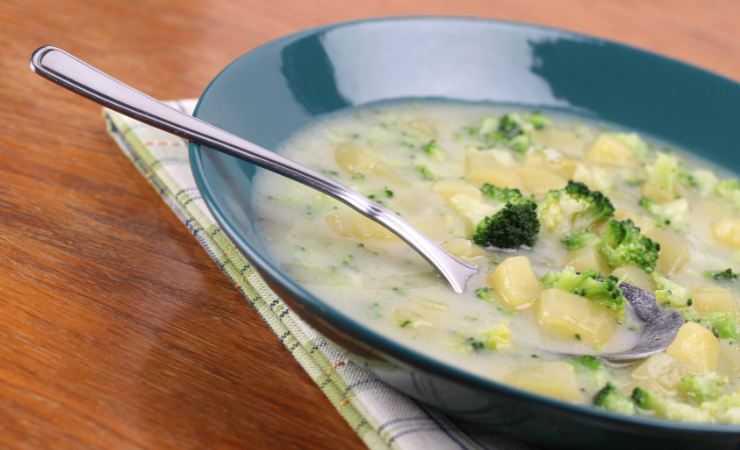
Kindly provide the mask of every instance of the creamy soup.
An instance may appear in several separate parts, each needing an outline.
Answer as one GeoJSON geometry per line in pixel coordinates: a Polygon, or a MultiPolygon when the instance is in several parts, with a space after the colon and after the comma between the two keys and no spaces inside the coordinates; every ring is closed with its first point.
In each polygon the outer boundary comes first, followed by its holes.
{"type": "Polygon", "coordinates": [[[698,159],[632,133],[564,115],[463,104],[425,101],[382,105],[351,110],[314,123],[284,142],[279,152],[353,188],[396,212],[451,252],[480,267],[463,294],[455,294],[422,258],[388,231],[327,196],[263,170],[256,177],[253,207],[265,243],[278,263],[307,289],[358,321],[417,350],[480,375],[545,395],[633,415],[650,415],[682,421],[740,423],[740,322],[735,275],[740,265],[740,185],[736,179],[698,159]],[[662,307],[677,309],[686,321],[666,351],[629,364],[612,364],[598,358],[562,355],[621,351],[634,345],[642,325],[626,307],[619,281],[653,292],[662,307]]]}

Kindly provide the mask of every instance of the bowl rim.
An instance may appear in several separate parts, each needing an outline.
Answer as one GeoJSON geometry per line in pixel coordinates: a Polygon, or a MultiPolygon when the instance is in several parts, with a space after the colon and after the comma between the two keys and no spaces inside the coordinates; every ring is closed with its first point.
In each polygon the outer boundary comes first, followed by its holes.
{"type": "MultiPolygon", "coordinates": [[[[598,419],[624,429],[650,431],[657,433],[668,432],[710,437],[726,437],[740,433],[740,426],[719,424],[686,423],[645,416],[630,416],[596,408],[590,405],[576,404],[528,391],[478,375],[420,352],[382,334],[359,322],[308,291],[290,277],[252,246],[226,218],[219,208],[209,182],[205,175],[201,144],[188,142],[189,158],[194,178],[206,205],[219,225],[240,251],[244,252],[254,267],[274,280],[293,297],[297,299],[314,314],[321,316],[347,334],[392,358],[431,373],[436,376],[479,389],[492,392],[518,402],[529,403],[557,412],[592,420],[598,419]]],[[[224,74],[232,68],[237,61],[254,57],[280,46],[284,43],[331,30],[372,23],[385,23],[431,21],[456,22],[480,22],[491,26],[521,30],[547,31],[570,39],[610,45],[678,64],[684,69],[696,70],[707,76],[714,77],[740,88],[740,83],[714,71],[642,48],[608,39],[539,24],[468,16],[424,15],[408,15],[350,20],[322,25],[289,34],[267,42],[234,59],[211,80],[199,98],[193,114],[196,118],[209,92],[224,74]]]]}

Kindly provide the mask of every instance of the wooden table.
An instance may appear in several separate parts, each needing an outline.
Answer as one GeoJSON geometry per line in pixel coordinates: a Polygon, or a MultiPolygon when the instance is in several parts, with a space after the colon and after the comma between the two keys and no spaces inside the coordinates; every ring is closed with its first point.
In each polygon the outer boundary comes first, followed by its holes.
{"type": "Polygon", "coordinates": [[[197,96],[222,66],[261,43],[304,28],[341,20],[384,15],[423,14],[474,15],[540,23],[612,38],[659,51],[740,80],[740,1],[561,0],[557,1],[383,0],[360,2],[191,0],[174,2],[135,0],[104,1],[4,0],[0,3],[0,296],[0,448],[284,448],[359,447],[363,445],[294,360],[105,133],[98,107],[33,76],[26,63],[32,49],[47,42],[66,48],[149,93],[164,99],[197,96]]]}

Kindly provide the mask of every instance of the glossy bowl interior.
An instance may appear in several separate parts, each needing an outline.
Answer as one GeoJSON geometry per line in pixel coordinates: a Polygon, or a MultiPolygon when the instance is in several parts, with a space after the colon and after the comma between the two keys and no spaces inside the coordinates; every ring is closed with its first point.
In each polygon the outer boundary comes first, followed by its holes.
{"type": "MultiPolygon", "coordinates": [[[[249,52],[225,68],[206,89],[198,104],[196,116],[268,148],[274,148],[284,139],[320,115],[384,100],[434,98],[552,108],[618,124],[689,150],[732,170],[740,167],[740,84],[705,71],[661,56],[600,39],[542,27],[466,18],[400,18],[360,21],[327,26],[284,37],[249,52]]],[[[253,222],[249,198],[256,166],[191,143],[191,165],[204,199],[224,231],[254,264],[269,285],[309,323],[329,338],[353,351],[356,360],[399,389],[420,400],[486,429],[501,430],[539,442],[568,447],[650,445],[654,448],[679,448],[700,445],[707,448],[740,448],[740,428],[715,425],[695,425],[617,415],[532,394],[466,372],[412,350],[369,329],[308,292],[273,263],[253,222]]]]}

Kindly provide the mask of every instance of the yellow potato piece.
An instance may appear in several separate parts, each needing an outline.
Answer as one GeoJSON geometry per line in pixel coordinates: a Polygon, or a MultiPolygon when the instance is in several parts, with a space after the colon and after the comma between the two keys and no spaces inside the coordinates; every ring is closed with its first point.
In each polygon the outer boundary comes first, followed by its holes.
{"type": "Polygon", "coordinates": [[[686,322],[679,330],[674,340],[666,351],[672,357],[682,362],[694,372],[701,373],[713,372],[717,370],[718,362],[720,351],[720,345],[718,340],[711,331],[694,322],[686,322]]]}
{"type": "Polygon", "coordinates": [[[488,285],[493,288],[500,298],[501,302],[506,306],[513,309],[523,309],[532,305],[540,295],[542,288],[539,281],[532,270],[529,259],[525,256],[514,256],[506,259],[496,267],[494,271],[489,273],[488,278],[488,285]]]}
{"type": "Polygon", "coordinates": [[[727,312],[732,314],[736,319],[740,319],[740,310],[733,294],[730,290],[721,287],[713,286],[704,286],[691,289],[690,294],[695,310],[703,316],[713,312],[727,312]]]}
{"type": "Polygon", "coordinates": [[[581,396],[576,374],[573,366],[567,363],[559,361],[550,361],[532,364],[528,367],[517,370],[505,376],[503,380],[507,384],[550,397],[573,402],[578,401],[581,396]]]}
{"type": "Polygon", "coordinates": [[[479,188],[465,181],[457,179],[442,179],[433,184],[432,190],[446,199],[449,199],[456,195],[465,195],[477,199],[481,199],[482,194],[479,188]]]}
{"type": "Polygon", "coordinates": [[[458,213],[465,223],[467,230],[470,234],[485,217],[495,213],[497,209],[493,205],[486,203],[481,200],[466,195],[458,194],[451,196],[448,200],[453,209],[458,213]]]}
{"type": "Polygon", "coordinates": [[[631,377],[635,382],[635,384],[647,389],[657,391],[664,395],[675,395],[677,385],[681,379],[691,374],[690,369],[682,362],[668,354],[663,352],[652,355],[639,364],[631,373],[631,377]]]}
{"type": "Polygon", "coordinates": [[[535,306],[535,313],[539,325],[543,329],[566,338],[573,338],[580,337],[580,341],[596,344],[606,342],[616,331],[617,323],[613,315],[607,308],[581,296],[557,289],[545,289],[542,293],[535,306]]]}
{"type": "Polygon", "coordinates": [[[522,183],[524,189],[527,193],[536,194],[543,194],[552,189],[557,189],[565,187],[568,181],[552,171],[539,168],[520,168],[517,172],[522,183]]]}
{"type": "Polygon", "coordinates": [[[711,230],[714,237],[726,247],[735,250],[740,250],[740,220],[735,219],[733,220],[723,220],[712,225],[711,230]]]}
{"type": "Polygon", "coordinates": [[[353,175],[360,173],[365,173],[373,170],[379,160],[378,155],[371,150],[364,148],[352,143],[345,142],[338,145],[335,150],[335,159],[340,168],[353,175]]]}
{"type": "Polygon", "coordinates": [[[392,168],[381,161],[379,155],[371,150],[349,142],[344,142],[337,145],[335,152],[335,160],[341,169],[352,175],[361,174],[372,174],[398,185],[404,185],[408,184],[408,180],[399,174],[392,168]]]}
{"type": "Polygon", "coordinates": [[[649,238],[660,244],[659,258],[657,264],[657,269],[662,273],[668,275],[673,275],[679,272],[689,260],[690,248],[689,242],[682,236],[674,231],[658,228],[653,228],[645,233],[649,238]]]}
{"type": "Polygon", "coordinates": [[[456,236],[462,237],[466,235],[467,230],[460,218],[450,214],[443,216],[427,216],[407,217],[407,219],[416,229],[432,239],[438,242],[444,241],[456,236]]]}
{"type": "Polygon", "coordinates": [[[381,240],[402,242],[399,238],[383,227],[371,220],[352,210],[343,210],[330,214],[325,218],[330,227],[340,236],[354,240],[381,240]]]}
{"type": "Polygon", "coordinates": [[[416,120],[409,123],[408,126],[412,129],[428,137],[433,138],[437,138],[437,132],[435,126],[427,120],[416,120]]]}
{"type": "Polygon", "coordinates": [[[574,181],[580,182],[585,184],[591,188],[595,188],[594,178],[590,169],[584,164],[579,162],[575,166],[572,174],[568,178],[574,181]]]}
{"type": "Polygon", "coordinates": [[[586,159],[591,162],[618,167],[630,167],[633,163],[633,157],[631,149],[610,134],[600,134],[592,145],[586,150],[586,159]]]}
{"type": "Polygon", "coordinates": [[[578,134],[572,131],[562,129],[555,127],[547,127],[543,129],[534,131],[534,141],[548,147],[554,148],[567,154],[579,157],[582,155],[584,145],[578,134]]]}
{"type": "Polygon", "coordinates": [[[516,171],[512,169],[512,166],[504,163],[492,152],[480,151],[473,151],[466,154],[466,171],[465,178],[470,182],[476,185],[481,185],[487,182],[499,187],[516,188],[522,188],[521,181],[516,171]]]}
{"type": "Polygon", "coordinates": [[[454,255],[462,259],[470,261],[485,256],[486,252],[480,247],[471,241],[466,239],[454,239],[446,242],[442,245],[443,248],[454,255]]]}
{"type": "Polygon", "coordinates": [[[548,159],[546,152],[542,151],[535,151],[527,154],[525,162],[525,167],[530,168],[545,170],[549,172],[554,173],[567,180],[572,178],[579,164],[578,160],[566,157],[560,155],[556,158],[552,158],[548,159]]]}
{"type": "Polygon", "coordinates": [[[567,158],[561,160],[556,163],[550,163],[549,167],[557,173],[561,177],[567,180],[572,179],[578,168],[580,163],[576,160],[567,158]]]}
{"type": "Polygon", "coordinates": [[[567,252],[561,262],[563,266],[572,266],[576,271],[580,272],[588,270],[593,270],[597,271],[601,274],[609,274],[610,268],[603,254],[593,246],[589,246],[578,250],[567,252]]]}
{"type": "Polygon", "coordinates": [[[650,276],[640,267],[633,265],[622,267],[613,270],[611,274],[617,278],[622,282],[638,287],[648,292],[653,292],[655,289],[655,284],[651,276],[650,276]]]}
{"type": "Polygon", "coordinates": [[[661,188],[647,182],[642,185],[641,191],[643,196],[658,202],[663,203],[675,200],[675,196],[661,188]]]}
{"type": "Polygon", "coordinates": [[[430,331],[437,327],[437,323],[443,323],[449,307],[443,303],[431,300],[420,298],[412,298],[402,306],[394,310],[392,314],[392,318],[399,327],[409,330],[413,330],[417,332],[423,332],[430,331]]]}

